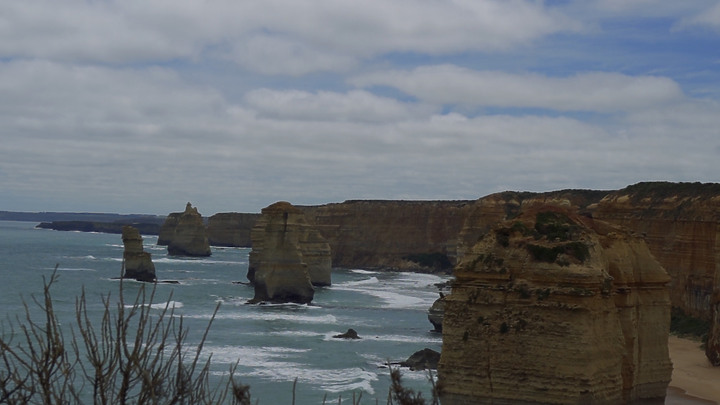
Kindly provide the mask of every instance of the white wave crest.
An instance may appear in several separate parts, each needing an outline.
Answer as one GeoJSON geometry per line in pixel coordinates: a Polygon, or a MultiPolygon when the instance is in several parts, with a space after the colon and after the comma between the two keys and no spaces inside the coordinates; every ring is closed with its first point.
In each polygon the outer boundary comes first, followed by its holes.
{"type": "Polygon", "coordinates": [[[358,269],[353,269],[349,271],[353,272],[351,273],[362,274],[375,274],[379,273],[377,271],[373,271],[358,269]]]}
{"type": "MultiPolygon", "coordinates": [[[[184,307],[184,303],[177,301],[170,301],[166,302],[149,304],[144,304],[144,306],[154,309],[159,309],[161,310],[166,308],[171,309],[176,308],[180,308],[184,307]]],[[[127,305],[126,303],[125,308],[132,308],[135,306],[133,305],[127,305]]]]}
{"type": "MultiPolygon", "coordinates": [[[[282,321],[305,324],[337,324],[338,320],[335,316],[330,314],[317,316],[298,314],[270,312],[265,313],[261,312],[231,311],[221,311],[216,315],[216,319],[243,320],[268,321],[282,321]]],[[[185,318],[205,319],[209,319],[213,314],[185,314],[185,318]]]]}
{"type": "Polygon", "coordinates": [[[83,272],[87,271],[88,272],[93,272],[97,271],[95,269],[87,268],[68,268],[60,267],[56,270],[61,271],[71,271],[75,272],[76,271],[83,272]]]}
{"type": "Polygon", "coordinates": [[[340,287],[357,286],[371,284],[375,284],[379,283],[379,281],[377,277],[369,277],[371,278],[355,281],[350,281],[342,283],[340,283],[336,286],[340,287]]]}

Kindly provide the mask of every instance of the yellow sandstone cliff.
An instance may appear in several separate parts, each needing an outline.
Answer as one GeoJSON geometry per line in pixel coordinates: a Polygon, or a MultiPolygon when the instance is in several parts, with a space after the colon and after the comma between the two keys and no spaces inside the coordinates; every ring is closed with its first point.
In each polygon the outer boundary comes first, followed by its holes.
{"type": "Polygon", "coordinates": [[[455,261],[457,237],[474,202],[466,201],[391,201],[369,200],[367,201],[348,201],[341,203],[300,207],[305,213],[308,221],[316,227],[331,246],[333,266],[345,268],[377,268],[397,270],[431,271],[450,270],[455,261]]]}
{"type": "Polygon", "coordinates": [[[636,184],[609,194],[592,208],[594,217],[623,226],[634,231],[645,240],[651,252],[663,266],[671,277],[670,294],[672,305],[686,314],[712,322],[706,349],[707,358],[716,366],[720,365],[720,184],[650,182],[636,184]]]}
{"type": "Polygon", "coordinates": [[[303,211],[286,202],[277,202],[263,209],[261,216],[251,231],[253,248],[249,256],[248,278],[255,287],[255,295],[251,302],[287,302],[310,303],[314,295],[313,285],[331,285],[331,270],[330,247],[315,228],[307,223],[303,211]]]}
{"type": "Polygon", "coordinates": [[[517,210],[503,214],[512,218],[490,226],[468,221],[464,235],[465,245],[461,261],[455,269],[456,280],[451,294],[446,297],[442,355],[438,371],[444,404],[622,404],[642,399],[656,399],[662,403],[672,370],[667,350],[670,304],[667,287],[670,278],[649,252],[643,241],[607,224],[582,216],[568,200],[550,201],[546,198],[541,201],[517,201],[517,210]],[[488,228],[481,234],[475,233],[478,226],[488,228]],[[469,233],[476,234],[474,243],[470,244],[469,233]]]}

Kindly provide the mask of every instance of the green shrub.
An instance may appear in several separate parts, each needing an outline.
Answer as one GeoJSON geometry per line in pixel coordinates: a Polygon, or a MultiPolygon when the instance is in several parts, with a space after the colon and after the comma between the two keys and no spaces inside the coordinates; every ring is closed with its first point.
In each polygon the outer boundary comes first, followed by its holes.
{"type": "Polygon", "coordinates": [[[444,253],[438,252],[433,253],[428,253],[414,254],[408,255],[403,257],[404,260],[408,260],[418,264],[421,266],[435,269],[440,270],[447,270],[452,268],[453,266],[448,256],[444,253]]]}
{"type": "Polygon", "coordinates": [[[571,239],[577,227],[566,215],[559,213],[547,211],[537,213],[536,218],[535,229],[540,236],[544,236],[549,240],[567,241],[571,239]]]}
{"type": "Polygon", "coordinates": [[[670,332],[680,336],[687,336],[701,339],[706,342],[709,331],[710,333],[711,324],[709,321],[687,315],[681,308],[673,307],[671,311],[671,315],[670,332]]]}
{"type": "MultiPolygon", "coordinates": [[[[550,263],[555,263],[561,253],[566,254],[573,257],[582,263],[588,258],[590,253],[587,245],[581,242],[569,242],[567,243],[551,247],[533,244],[527,244],[526,247],[535,260],[550,263]]],[[[570,263],[564,263],[564,265],[568,265],[570,263]]]]}

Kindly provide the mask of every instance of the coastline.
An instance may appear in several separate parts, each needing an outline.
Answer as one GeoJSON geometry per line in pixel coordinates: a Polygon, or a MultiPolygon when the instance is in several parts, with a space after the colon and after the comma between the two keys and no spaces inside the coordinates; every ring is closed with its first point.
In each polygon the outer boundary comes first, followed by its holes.
{"type": "Polygon", "coordinates": [[[720,368],[713,367],[705,356],[698,341],[670,335],[668,343],[669,352],[673,367],[672,377],[665,403],[667,405],[711,405],[720,403],[720,368]]]}

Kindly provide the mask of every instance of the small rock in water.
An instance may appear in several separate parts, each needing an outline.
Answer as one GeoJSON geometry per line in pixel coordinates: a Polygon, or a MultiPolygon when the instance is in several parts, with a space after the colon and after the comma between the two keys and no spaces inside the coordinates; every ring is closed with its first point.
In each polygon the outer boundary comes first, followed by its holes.
{"type": "Polygon", "coordinates": [[[405,361],[399,364],[404,367],[409,367],[412,371],[428,369],[436,369],[440,358],[440,353],[428,348],[424,349],[416,352],[412,355],[405,361]]]}
{"type": "Polygon", "coordinates": [[[344,339],[361,339],[358,335],[356,331],[354,329],[350,328],[346,332],[342,334],[334,335],[333,338],[344,339]]]}

